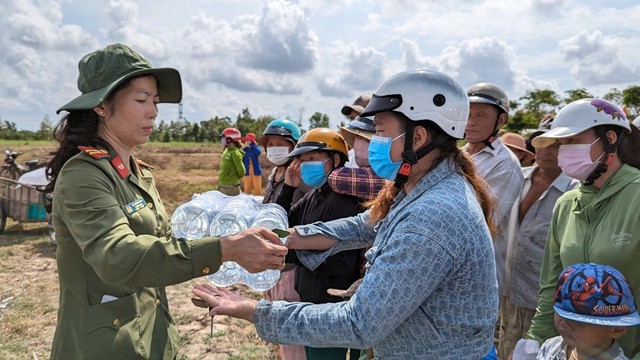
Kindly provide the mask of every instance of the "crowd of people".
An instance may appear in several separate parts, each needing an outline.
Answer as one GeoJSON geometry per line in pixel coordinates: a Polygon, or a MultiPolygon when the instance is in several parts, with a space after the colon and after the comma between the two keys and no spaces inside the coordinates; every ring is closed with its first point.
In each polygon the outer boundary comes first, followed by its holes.
{"type": "Polygon", "coordinates": [[[85,55],[79,62],[79,96],[57,110],[67,112],[54,131],[59,147],[47,170],[52,179],[46,190],[54,193],[53,220],[58,242],[57,257],[60,286],[60,306],[51,359],[177,358],[179,337],[169,311],[164,287],[215,272],[223,261],[236,261],[251,272],[281,268],[281,280],[258,301],[210,284],[195,285],[193,294],[210,304],[209,315],[227,315],[253,322],[261,339],[278,344],[280,359],[640,359],[640,321],[635,300],[640,297],[640,224],[635,205],[640,203],[640,131],[615,104],[596,98],[580,99],[541,119],[538,128],[529,135],[502,131],[509,121],[509,99],[503,88],[486,81],[465,88],[449,75],[429,70],[402,71],[385,80],[372,94],[363,94],[340,110],[349,122],[339,130],[316,128],[303,133],[297,124],[284,118],[271,121],[262,134],[244,134],[231,126],[220,134],[223,146],[216,189],[230,197],[246,191],[285,208],[291,228],[285,245],[274,232],[260,227],[224,237],[211,237],[192,242],[173,237],[165,208],[153,181],[151,166],[133,156],[133,148],[148,142],[160,102],[178,103],[183,95],[180,74],[173,68],[155,68],[139,53],[125,45],[114,44],[85,55]],[[273,166],[263,186],[261,156],[273,166]]]}

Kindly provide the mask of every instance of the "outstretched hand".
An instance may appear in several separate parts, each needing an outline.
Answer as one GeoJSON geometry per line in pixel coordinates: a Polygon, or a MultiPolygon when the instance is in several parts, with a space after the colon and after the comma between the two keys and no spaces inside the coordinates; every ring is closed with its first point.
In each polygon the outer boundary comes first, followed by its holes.
{"type": "Polygon", "coordinates": [[[206,284],[202,285],[195,285],[191,292],[195,295],[208,303],[211,308],[209,312],[209,316],[221,315],[225,315],[253,322],[253,315],[257,306],[257,301],[235,293],[225,288],[216,287],[206,284]]]}
{"type": "Polygon", "coordinates": [[[222,261],[235,261],[247,270],[252,273],[263,271],[267,269],[281,269],[284,267],[285,257],[288,251],[276,234],[267,229],[262,227],[258,227],[244,230],[237,234],[224,237],[220,239],[222,254],[222,261]]]}

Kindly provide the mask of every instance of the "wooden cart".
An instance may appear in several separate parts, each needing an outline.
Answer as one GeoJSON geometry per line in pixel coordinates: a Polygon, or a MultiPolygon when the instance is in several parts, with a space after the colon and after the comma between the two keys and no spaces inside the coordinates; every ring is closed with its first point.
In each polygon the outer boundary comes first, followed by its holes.
{"type": "Polygon", "coordinates": [[[0,177],[0,235],[4,232],[7,218],[10,218],[20,223],[41,222],[50,222],[50,217],[45,208],[47,200],[41,188],[30,185],[22,184],[13,179],[5,178],[0,177]]]}

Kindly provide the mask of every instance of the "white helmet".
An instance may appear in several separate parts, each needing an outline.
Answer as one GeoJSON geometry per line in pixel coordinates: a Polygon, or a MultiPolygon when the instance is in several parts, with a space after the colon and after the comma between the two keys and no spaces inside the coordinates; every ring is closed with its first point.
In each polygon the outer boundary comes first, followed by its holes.
{"type": "Polygon", "coordinates": [[[532,140],[532,145],[536,148],[544,148],[553,144],[559,138],[566,138],[576,135],[594,127],[604,125],[610,125],[622,127],[630,132],[630,124],[623,111],[613,104],[607,101],[596,98],[588,98],[577,100],[567,105],[560,110],[555,117],[550,130],[532,140]]]}
{"type": "Polygon", "coordinates": [[[456,139],[463,139],[469,111],[469,101],[463,87],[452,78],[442,73],[426,70],[412,70],[399,73],[386,80],[377,90],[360,116],[370,116],[380,112],[391,111],[402,113],[409,119],[413,121],[429,120],[436,124],[446,133],[456,139]]]}

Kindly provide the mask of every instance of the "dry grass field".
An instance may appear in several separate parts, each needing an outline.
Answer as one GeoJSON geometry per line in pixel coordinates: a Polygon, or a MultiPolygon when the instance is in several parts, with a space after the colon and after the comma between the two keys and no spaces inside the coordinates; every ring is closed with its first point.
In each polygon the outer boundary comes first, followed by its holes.
{"type": "MultiPolygon", "coordinates": [[[[0,235],[0,359],[48,359],[55,328],[58,303],[58,285],[54,246],[49,243],[44,223],[22,224],[9,220],[5,232],[0,235]]],[[[222,316],[215,318],[213,335],[210,331],[210,322],[205,310],[194,307],[189,301],[193,284],[205,282],[207,279],[196,279],[185,283],[168,287],[170,307],[181,335],[182,349],[178,359],[276,359],[275,345],[266,343],[258,337],[251,323],[222,316]]],[[[169,213],[190,198],[192,194],[213,189],[217,181],[216,175],[221,151],[219,146],[149,144],[138,149],[137,156],[155,167],[155,180],[169,213]]],[[[23,161],[43,157],[56,147],[51,143],[19,144],[2,142],[0,150],[9,149],[24,153],[17,159],[23,161]]],[[[253,292],[244,287],[237,287],[239,291],[258,299],[262,294],[253,292]]]]}

